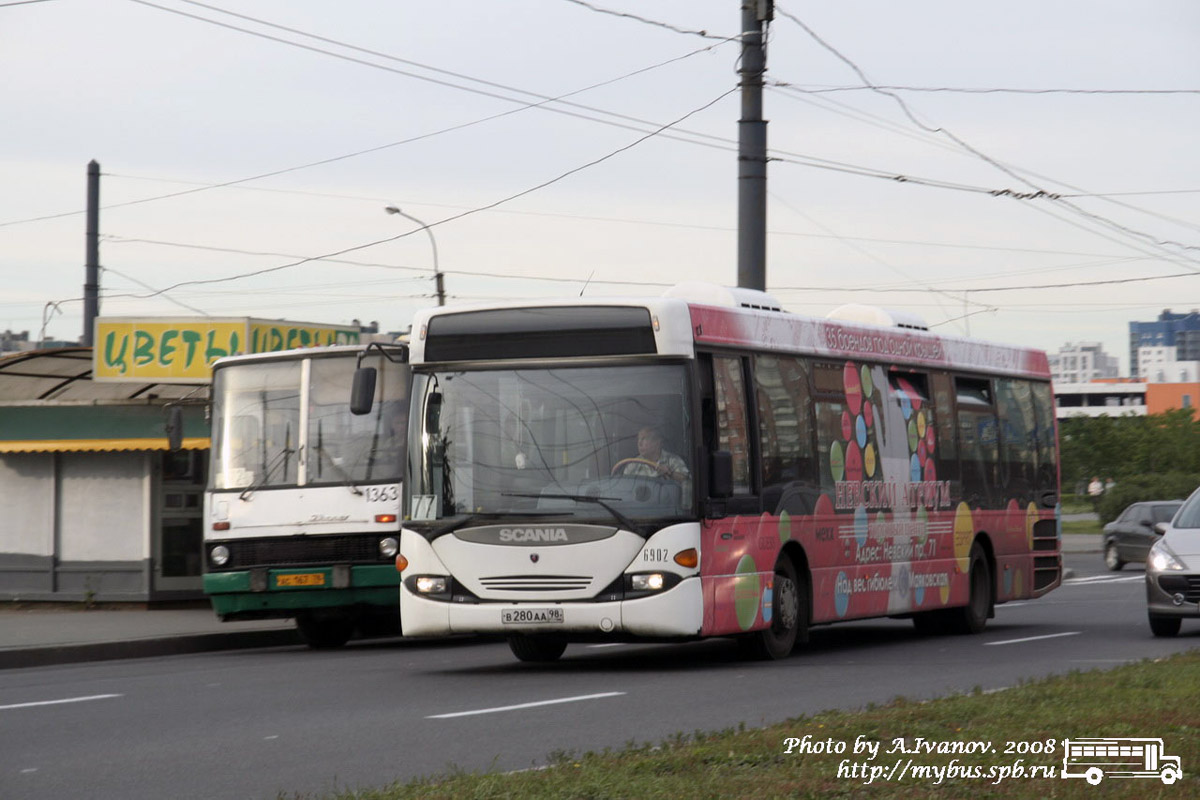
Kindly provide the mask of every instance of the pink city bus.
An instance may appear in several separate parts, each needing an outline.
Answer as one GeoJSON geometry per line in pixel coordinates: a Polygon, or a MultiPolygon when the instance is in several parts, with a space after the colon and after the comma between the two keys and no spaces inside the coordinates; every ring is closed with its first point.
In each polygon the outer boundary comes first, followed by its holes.
{"type": "Polygon", "coordinates": [[[401,620],[405,636],[500,632],[522,661],[552,661],[577,641],[672,641],[735,636],[754,657],[783,658],[806,639],[811,626],[871,617],[904,617],[925,633],[979,633],[1000,603],[1041,596],[1061,583],[1056,426],[1046,355],[1040,351],[930,333],[915,319],[864,306],[843,307],[822,320],[785,313],[767,293],[687,283],[651,300],[587,298],[427,310],[415,318],[410,356],[413,379],[409,455],[399,556],[401,620]]]}

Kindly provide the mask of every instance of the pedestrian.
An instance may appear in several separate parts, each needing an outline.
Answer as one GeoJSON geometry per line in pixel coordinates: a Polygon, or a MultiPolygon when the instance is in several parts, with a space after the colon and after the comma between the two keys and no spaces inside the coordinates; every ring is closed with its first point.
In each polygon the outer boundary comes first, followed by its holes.
{"type": "Polygon", "coordinates": [[[1098,513],[1099,502],[1104,492],[1104,485],[1099,477],[1095,476],[1088,485],[1087,491],[1094,508],[1098,513]]]}

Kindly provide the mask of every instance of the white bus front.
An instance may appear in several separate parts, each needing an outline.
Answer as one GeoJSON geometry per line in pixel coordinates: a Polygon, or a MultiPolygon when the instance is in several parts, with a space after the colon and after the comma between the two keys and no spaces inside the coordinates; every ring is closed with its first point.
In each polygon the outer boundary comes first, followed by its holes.
{"type": "Polygon", "coordinates": [[[699,533],[694,492],[695,458],[691,371],[687,359],[612,358],[567,364],[509,363],[414,371],[412,425],[402,555],[401,613],[405,636],[456,633],[505,633],[518,657],[534,660],[556,659],[569,638],[686,638],[701,633],[703,606],[698,566],[699,533]]]}
{"type": "Polygon", "coordinates": [[[214,366],[212,467],[205,502],[205,588],[220,619],[295,618],[300,632],[312,647],[340,646],[355,632],[398,633],[394,556],[398,544],[401,484],[406,457],[409,371],[402,348],[373,346],[363,361],[381,372],[372,414],[353,416],[347,403],[362,347],[315,348],[223,359],[214,366]]]}

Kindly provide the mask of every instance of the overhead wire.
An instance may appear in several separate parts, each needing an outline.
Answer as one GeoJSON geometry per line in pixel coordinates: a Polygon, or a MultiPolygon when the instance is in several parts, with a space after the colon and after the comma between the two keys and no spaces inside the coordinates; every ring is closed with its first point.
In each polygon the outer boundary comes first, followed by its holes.
{"type": "Polygon", "coordinates": [[[547,187],[577,173],[606,161],[652,138],[662,131],[707,109],[737,91],[737,87],[733,87],[703,105],[688,112],[674,121],[600,157],[564,172],[550,179],[486,205],[474,208],[398,235],[352,246],[318,256],[308,257],[285,264],[222,278],[192,280],[179,282],[163,290],[147,295],[128,295],[133,297],[148,298],[184,286],[218,283],[241,279],[276,272],[320,259],[338,256],[401,239],[419,232],[497,207],[547,187]]]}
{"type": "Polygon", "coordinates": [[[984,88],[960,87],[923,87],[903,85],[864,84],[851,86],[802,88],[801,91],[817,94],[824,93],[871,91],[879,90],[930,93],[996,94],[1001,93],[1031,95],[1049,95],[1066,94],[1089,95],[1173,95],[1180,94],[1189,95],[1200,94],[1200,89],[1115,89],[1043,88],[1039,89],[998,87],[984,88]]]}
{"type": "MultiPolygon", "coordinates": [[[[891,98],[898,104],[902,111],[915,125],[931,133],[938,133],[950,139],[964,149],[1002,172],[1034,189],[1037,196],[1045,196],[1059,201],[1072,211],[1110,229],[1161,247],[1171,246],[1186,250],[1200,250],[1200,246],[1160,239],[1079,207],[1075,204],[1062,200],[1061,196],[1040,188],[1011,168],[975,148],[944,127],[933,127],[918,119],[902,98],[886,89],[874,89],[879,93],[891,98]]],[[[865,86],[873,86],[872,82],[857,64],[823,39],[809,26],[797,17],[776,4],[775,8],[778,13],[793,22],[806,32],[811,38],[853,70],[865,86]]]]}
{"type": "Polygon", "coordinates": [[[740,35],[736,37],[723,37],[711,34],[704,30],[686,29],[672,24],[598,6],[584,0],[566,0],[566,1],[598,13],[628,19],[652,26],[666,29],[678,33],[710,39],[719,39],[724,41],[735,40],[740,40],[740,35]]]}
{"type": "MultiPolygon", "coordinates": [[[[219,188],[225,188],[353,158],[459,130],[532,108],[538,108],[628,130],[645,132],[645,126],[656,127],[658,123],[585,105],[569,102],[564,99],[710,50],[729,40],[635,71],[619,77],[555,97],[550,97],[404,59],[233,12],[193,0],[181,1],[343,47],[487,85],[540,98],[540,102],[530,103],[488,92],[482,92],[497,99],[523,103],[519,108],[397,141],[328,158],[197,188],[102,206],[106,210],[164,200],[219,188]],[[614,118],[602,119],[549,106],[557,102],[614,118]],[[628,125],[614,120],[627,120],[628,125]]],[[[901,174],[775,149],[771,149],[771,159],[786,163],[938,188],[1023,198],[1009,190],[964,185],[901,174]]],[[[142,0],[129,0],[135,3],[273,41],[383,69],[406,76],[478,93],[482,91],[392,68],[221,22],[142,0]]],[[[680,129],[664,134],[664,138],[734,152],[737,147],[736,140],[692,130],[680,129]]],[[[84,209],[0,222],[0,227],[57,219],[82,214],[84,209]]]]}

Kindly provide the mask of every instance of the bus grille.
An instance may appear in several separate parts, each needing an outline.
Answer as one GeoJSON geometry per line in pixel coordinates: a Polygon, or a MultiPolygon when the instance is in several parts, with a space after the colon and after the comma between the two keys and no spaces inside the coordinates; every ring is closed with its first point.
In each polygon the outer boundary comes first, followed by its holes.
{"type": "Polygon", "coordinates": [[[484,577],[479,580],[487,590],[498,591],[545,592],[578,591],[585,590],[592,584],[592,578],[588,576],[554,576],[540,575],[530,576],[519,575],[515,576],[502,576],[484,577]]]}
{"type": "Polygon", "coordinates": [[[1038,591],[1054,585],[1061,578],[1061,571],[1058,556],[1034,556],[1034,590],[1038,591]]]}
{"type": "Polygon", "coordinates": [[[343,563],[377,563],[391,561],[379,555],[378,544],[380,536],[375,534],[358,535],[314,536],[236,540],[222,542],[230,550],[230,558],[221,571],[261,567],[285,567],[289,566],[343,563]]]}

